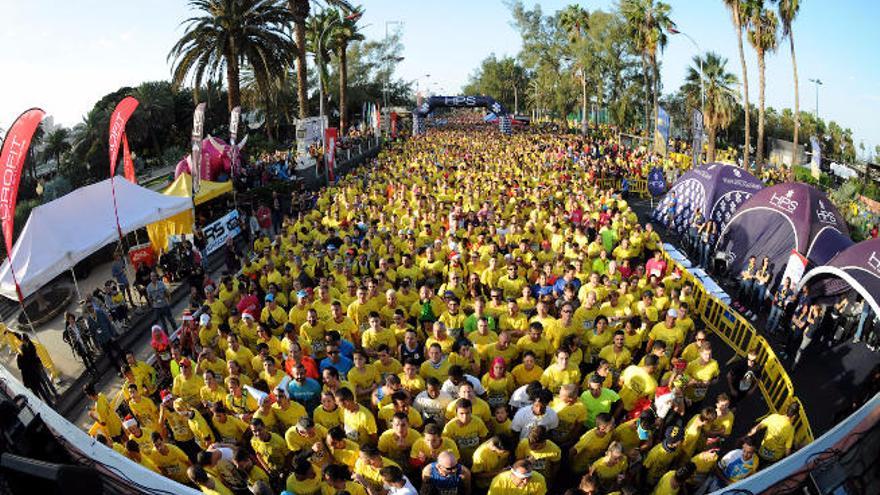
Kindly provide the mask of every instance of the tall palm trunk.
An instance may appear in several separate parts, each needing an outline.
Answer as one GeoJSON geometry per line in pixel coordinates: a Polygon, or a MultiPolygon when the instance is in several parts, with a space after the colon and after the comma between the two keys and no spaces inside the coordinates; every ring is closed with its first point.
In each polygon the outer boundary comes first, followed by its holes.
{"type": "Polygon", "coordinates": [[[798,165],[797,161],[799,157],[797,152],[798,148],[799,134],[799,90],[797,66],[795,51],[795,45],[793,37],[793,30],[789,30],[790,47],[793,71],[794,93],[794,129],[793,133],[794,153],[792,164],[789,170],[789,181],[792,182],[795,180],[795,165],[798,165]]]}
{"type": "Polygon", "coordinates": [[[761,174],[763,166],[764,136],[765,87],[765,75],[766,63],[764,50],[756,50],[758,58],[759,78],[759,98],[758,121],[758,137],[756,159],[756,169],[758,174],[761,174]]]}
{"type": "Polygon", "coordinates": [[[745,168],[749,168],[750,146],[750,126],[749,107],[748,84],[747,68],[744,55],[743,42],[743,28],[740,17],[739,4],[737,3],[733,9],[734,24],[737,31],[738,49],[743,77],[743,103],[745,115],[745,141],[743,153],[743,163],[745,168]]]}
{"type": "Polygon", "coordinates": [[[234,48],[229,48],[226,53],[227,71],[227,92],[228,108],[230,112],[237,106],[240,106],[240,86],[239,63],[238,57],[234,52],[234,48]]]}
{"type": "Polygon", "coordinates": [[[342,136],[344,135],[347,123],[347,46],[344,44],[338,48],[339,70],[340,74],[339,81],[339,90],[340,94],[339,109],[340,114],[339,129],[339,135],[342,136]]]}
{"type": "Polygon", "coordinates": [[[304,118],[308,117],[307,83],[307,68],[306,64],[305,35],[306,27],[304,18],[302,21],[298,20],[295,24],[295,42],[298,48],[297,59],[297,94],[299,110],[299,117],[304,118]]]}
{"type": "Polygon", "coordinates": [[[652,87],[653,91],[652,97],[653,113],[653,125],[655,130],[652,136],[656,135],[656,130],[658,125],[659,115],[659,105],[658,101],[659,89],[659,71],[656,56],[652,56],[650,60],[652,68],[653,83],[652,87]]]}
{"type": "Polygon", "coordinates": [[[646,55],[642,53],[641,59],[645,98],[644,109],[644,123],[645,127],[644,131],[647,137],[650,135],[651,122],[649,120],[649,95],[650,87],[648,77],[648,64],[646,59],[646,55]]]}
{"type": "Polygon", "coordinates": [[[716,147],[716,140],[717,130],[716,126],[706,126],[707,128],[708,139],[707,148],[707,163],[714,163],[715,159],[716,147]]]}

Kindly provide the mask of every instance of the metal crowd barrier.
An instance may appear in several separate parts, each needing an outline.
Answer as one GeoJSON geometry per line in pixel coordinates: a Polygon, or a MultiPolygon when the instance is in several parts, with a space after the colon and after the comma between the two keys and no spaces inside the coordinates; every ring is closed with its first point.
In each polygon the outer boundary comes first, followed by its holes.
{"type": "Polygon", "coordinates": [[[663,254],[668,264],[680,269],[684,280],[692,282],[694,289],[694,312],[699,316],[705,327],[716,335],[732,349],[736,355],[743,359],[751,349],[757,353],[757,362],[763,370],[759,379],[759,389],[771,413],[783,413],[791,403],[797,403],[801,406],[799,416],[794,422],[795,430],[795,445],[803,446],[813,441],[814,437],[803,405],[796,395],[790,378],[766,339],[760,335],[749,321],[717,298],[707,293],[701,282],[675,261],[663,249],[663,254]]]}

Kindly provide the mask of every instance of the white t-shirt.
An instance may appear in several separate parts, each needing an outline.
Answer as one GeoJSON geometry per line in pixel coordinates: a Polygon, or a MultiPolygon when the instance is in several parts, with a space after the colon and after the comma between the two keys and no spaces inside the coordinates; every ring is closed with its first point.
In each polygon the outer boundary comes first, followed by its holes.
{"type": "MultiPolygon", "coordinates": [[[[482,385],[479,379],[469,374],[465,374],[465,378],[474,388],[475,395],[481,396],[487,392],[482,385]]],[[[442,385],[441,390],[447,393],[454,399],[458,399],[458,387],[452,383],[450,379],[446,379],[442,385]]]]}
{"type": "Polygon", "coordinates": [[[384,487],[387,491],[387,495],[418,495],[418,492],[408,478],[405,475],[403,478],[405,483],[403,487],[397,488],[391,486],[387,484],[384,484],[384,487]]]}
{"type": "Polygon", "coordinates": [[[423,415],[424,419],[434,418],[441,425],[445,423],[445,415],[446,407],[454,400],[449,394],[441,390],[436,398],[432,398],[428,395],[427,391],[423,391],[418,394],[414,400],[413,407],[423,415]]]}
{"type": "Polygon", "coordinates": [[[535,415],[531,407],[524,407],[517,411],[511,423],[511,429],[515,432],[519,432],[521,439],[527,438],[532,428],[536,426],[544,426],[548,432],[554,429],[558,426],[558,417],[556,412],[552,408],[547,407],[545,413],[540,417],[535,415]]]}
{"type": "Polygon", "coordinates": [[[523,385],[515,390],[511,395],[509,402],[509,404],[514,410],[518,410],[525,407],[530,406],[532,402],[528,397],[526,390],[528,385],[523,385]]]}

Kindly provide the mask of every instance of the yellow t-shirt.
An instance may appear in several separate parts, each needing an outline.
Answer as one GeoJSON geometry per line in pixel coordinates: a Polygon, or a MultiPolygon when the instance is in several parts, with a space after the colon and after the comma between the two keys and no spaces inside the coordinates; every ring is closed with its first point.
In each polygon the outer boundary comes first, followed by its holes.
{"type": "Polygon", "coordinates": [[[657,483],[651,495],[677,495],[679,492],[679,488],[673,487],[672,482],[675,475],[675,471],[669,471],[662,475],[662,476],[657,483]]]}
{"type": "Polygon", "coordinates": [[[552,468],[561,461],[562,454],[561,449],[553,442],[548,439],[540,449],[533,449],[530,445],[528,439],[522,439],[517,446],[515,453],[516,459],[524,459],[530,456],[533,460],[532,469],[544,475],[552,474],[552,468]]]}
{"type": "Polygon", "coordinates": [[[657,386],[656,379],[643,368],[635,365],[632,365],[623,370],[620,379],[622,385],[619,394],[621,399],[626,410],[631,410],[639,398],[652,396],[657,386]]]}
{"type": "Polygon", "coordinates": [[[443,432],[443,436],[452,440],[455,442],[462,457],[463,458],[471,457],[478,446],[488,435],[488,429],[483,421],[478,416],[473,416],[467,425],[462,424],[457,420],[449,421],[445,426],[443,432]]]}
{"type": "Polygon", "coordinates": [[[419,432],[410,427],[401,447],[394,432],[390,429],[383,432],[378,441],[378,448],[380,452],[387,457],[400,465],[405,466],[408,461],[412,446],[421,438],[419,432]]]}
{"type": "MultiPolygon", "coordinates": [[[[485,473],[495,471],[504,466],[509,464],[510,454],[505,451],[506,453],[502,455],[490,449],[487,443],[482,443],[476,450],[473,455],[473,463],[471,469],[472,474],[485,473]]],[[[480,488],[486,489],[491,483],[491,479],[481,478],[475,478],[475,484],[480,488]]]]}
{"type": "MultiPolygon", "coordinates": [[[[410,450],[410,458],[417,460],[421,452],[429,462],[437,459],[438,455],[442,452],[448,450],[452,452],[459,459],[459,451],[455,441],[443,435],[439,448],[433,449],[427,441],[422,436],[415,441],[410,450]]],[[[474,455],[474,459],[476,459],[476,452],[474,455]]]]}
{"type": "Polygon", "coordinates": [[[557,413],[559,422],[558,426],[551,433],[553,439],[567,439],[570,433],[576,426],[586,424],[588,417],[588,411],[586,405],[580,400],[576,398],[573,404],[568,404],[557,396],[549,406],[557,413]]]}
{"type": "Polygon", "coordinates": [[[559,370],[556,365],[549,366],[543,373],[540,379],[541,384],[545,387],[551,390],[554,394],[558,394],[559,390],[563,385],[572,383],[577,384],[580,382],[580,373],[579,369],[570,363],[565,370],[559,370]]]}
{"type": "Polygon", "coordinates": [[[322,491],[323,480],[321,474],[321,470],[314,466],[313,467],[313,477],[303,480],[298,480],[295,474],[291,474],[286,481],[286,490],[292,494],[303,495],[315,495],[322,491]]]}
{"type": "MultiPolygon", "coordinates": [[[[484,423],[488,423],[492,415],[491,409],[487,402],[478,397],[474,397],[471,401],[472,405],[472,412],[473,416],[481,419],[484,423]]],[[[447,421],[452,419],[456,414],[457,405],[460,399],[455,399],[448,404],[446,408],[446,414],[445,414],[447,421]]]]}
{"type": "Polygon", "coordinates": [[[517,479],[514,479],[513,474],[509,471],[504,471],[495,476],[490,484],[489,491],[490,495],[545,495],[547,492],[546,482],[544,476],[537,472],[533,472],[527,483],[523,486],[518,486],[517,479]]]}
{"type": "Polygon", "coordinates": [[[244,433],[248,428],[247,424],[236,416],[230,415],[226,415],[226,420],[222,423],[212,418],[212,424],[220,436],[219,441],[225,443],[237,443],[241,440],[244,433]]]}
{"type": "Polygon", "coordinates": [[[514,378],[516,387],[519,387],[535,381],[540,381],[542,375],[544,371],[542,367],[536,364],[534,366],[531,370],[527,370],[522,363],[515,366],[511,372],[514,378]]]}
{"type": "Polygon", "coordinates": [[[582,435],[574,447],[575,455],[572,460],[575,473],[585,472],[599,457],[603,456],[612,440],[613,436],[610,432],[603,436],[599,436],[597,428],[593,428],[582,435]]]}
{"type": "Polygon", "coordinates": [[[284,436],[288,449],[292,452],[298,452],[311,449],[312,445],[323,442],[327,435],[327,431],[323,426],[316,424],[314,427],[314,434],[310,436],[303,435],[294,427],[288,428],[284,436]]]}
{"type": "Polygon", "coordinates": [[[368,437],[377,433],[377,427],[375,418],[371,412],[362,405],[358,405],[358,411],[352,412],[344,408],[340,408],[341,412],[342,423],[348,438],[356,442],[363,442],[367,441],[368,437]]]}
{"type": "Polygon", "coordinates": [[[271,433],[270,440],[264,441],[255,435],[251,440],[251,445],[255,453],[272,472],[281,472],[284,468],[284,464],[285,458],[289,451],[285,440],[279,435],[275,433],[271,433]]]}
{"type": "Polygon", "coordinates": [[[521,353],[528,351],[532,351],[535,355],[537,365],[538,364],[545,364],[549,361],[549,357],[554,349],[551,344],[550,341],[543,337],[539,338],[538,341],[534,341],[526,334],[517,341],[517,347],[521,353]]]}
{"type": "Polygon", "coordinates": [[[189,481],[186,470],[190,462],[186,454],[178,447],[172,444],[166,444],[167,448],[167,453],[163,454],[154,448],[149,451],[147,455],[159,471],[163,475],[181,483],[187,484],[189,481]]]}
{"type": "Polygon", "coordinates": [[[594,462],[591,466],[595,476],[603,482],[607,483],[616,480],[617,476],[623,473],[625,473],[628,467],[628,461],[626,457],[621,458],[615,465],[608,465],[608,456],[604,456],[594,462]]]}
{"type": "MultiPolygon", "coordinates": [[[[344,490],[353,495],[367,495],[366,489],[361,485],[357,483],[349,481],[346,481],[344,490]]],[[[339,492],[324,482],[321,486],[321,495],[335,495],[339,492]]]]}
{"type": "Polygon", "coordinates": [[[289,406],[285,409],[281,409],[280,405],[277,402],[272,405],[272,411],[274,416],[285,430],[290,427],[295,425],[301,417],[308,415],[303,405],[294,401],[289,401],[289,406]]]}
{"type": "Polygon", "coordinates": [[[759,424],[766,427],[766,432],[758,453],[763,459],[773,461],[781,459],[791,447],[794,439],[794,428],[787,416],[780,414],[771,414],[762,420],[759,424]]]}

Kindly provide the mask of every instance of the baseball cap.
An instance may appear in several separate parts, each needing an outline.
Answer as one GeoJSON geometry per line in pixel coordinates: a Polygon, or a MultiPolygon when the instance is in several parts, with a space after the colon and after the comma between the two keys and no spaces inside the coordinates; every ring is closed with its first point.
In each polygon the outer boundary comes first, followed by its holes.
{"type": "Polygon", "coordinates": [[[243,319],[247,319],[254,320],[255,318],[252,312],[250,311],[245,311],[242,313],[242,317],[243,319]]]}
{"type": "Polygon", "coordinates": [[[199,323],[204,326],[209,324],[211,320],[211,319],[210,315],[204,313],[200,315],[199,323]]]}
{"type": "Polygon", "coordinates": [[[266,302],[274,302],[275,298],[275,296],[274,295],[270,293],[271,294],[266,294],[265,299],[266,302]]]}
{"type": "Polygon", "coordinates": [[[676,318],[678,317],[678,311],[675,309],[673,308],[668,310],[667,315],[668,316],[676,318]]]}
{"type": "Polygon", "coordinates": [[[174,398],[172,394],[169,390],[165,389],[160,392],[160,397],[163,404],[170,402],[171,402],[175,399],[174,398]]]}

